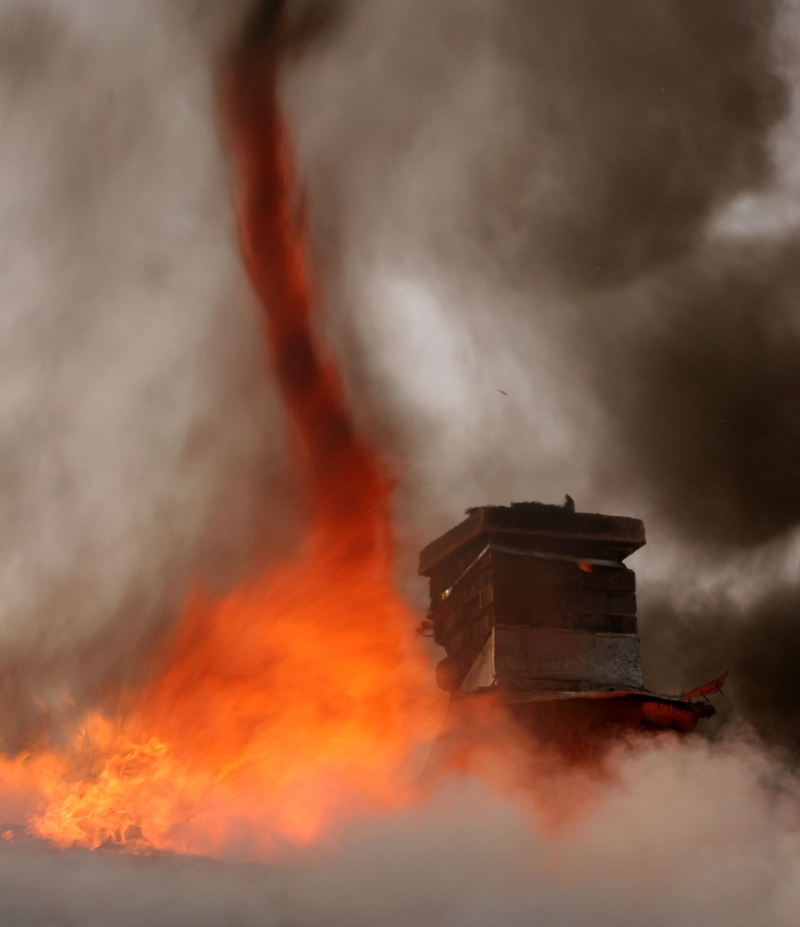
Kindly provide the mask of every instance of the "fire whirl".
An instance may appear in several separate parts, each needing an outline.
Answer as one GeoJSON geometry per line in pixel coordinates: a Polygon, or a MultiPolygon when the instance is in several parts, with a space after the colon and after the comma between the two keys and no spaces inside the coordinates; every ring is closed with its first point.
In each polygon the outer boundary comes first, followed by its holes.
{"type": "Polygon", "coordinates": [[[389,481],[378,459],[354,429],[336,365],[315,340],[303,218],[294,207],[289,149],[275,90],[275,55],[262,43],[241,53],[227,73],[222,100],[240,175],[240,234],[246,267],[265,314],[272,359],[299,467],[305,476],[310,524],[305,554],[214,602],[197,593],[184,607],[165,666],[143,690],[124,692],[115,716],[88,715],[66,746],[27,753],[0,766],[6,793],[37,793],[40,809],[29,820],[28,830],[59,845],[107,846],[212,853],[238,848],[263,856],[278,842],[309,842],[357,810],[389,808],[411,800],[408,766],[416,748],[435,734],[438,700],[431,690],[427,664],[411,638],[414,617],[393,586],[389,481]]]}

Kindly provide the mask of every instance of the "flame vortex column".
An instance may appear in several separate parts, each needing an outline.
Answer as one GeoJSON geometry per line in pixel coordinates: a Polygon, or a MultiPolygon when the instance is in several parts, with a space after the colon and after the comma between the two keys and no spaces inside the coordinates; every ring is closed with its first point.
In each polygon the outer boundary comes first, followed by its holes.
{"type": "Polygon", "coordinates": [[[276,94],[276,50],[268,43],[260,47],[246,47],[236,56],[224,80],[224,109],[240,173],[239,217],[241,244],[247,270],[265,313],[274,369],[307,478],[314,531],[319,543],[367,556],[390,558],[389,482],[373,452],[356,432],[334,361],[319,346],[313,330],[313,301],[306,258],[306,222],[302,203],[293,202],[291,162],[288,137],[276,94]]]}

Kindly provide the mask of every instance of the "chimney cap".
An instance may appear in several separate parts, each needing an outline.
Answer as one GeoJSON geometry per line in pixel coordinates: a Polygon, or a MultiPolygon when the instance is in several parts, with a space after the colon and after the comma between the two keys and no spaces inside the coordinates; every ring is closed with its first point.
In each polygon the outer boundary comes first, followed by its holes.
{"type": "Polygon", "coordinates": [[[478,538],[485,538],[486,543],[501,536],[503,541],[513,540],[521,546],[543,550],[559,550],[568,548],[586,557],[598,556],[621,561],[645,544],[644,524],[641,520],[627,517],[578,512],[568,496],[564,506],[530,502],[513,503],[509,506],[481,506],[467,509],[467,518],[425,547],[419,556],[419,574],[428,576],[444,561],[478,538]]]}

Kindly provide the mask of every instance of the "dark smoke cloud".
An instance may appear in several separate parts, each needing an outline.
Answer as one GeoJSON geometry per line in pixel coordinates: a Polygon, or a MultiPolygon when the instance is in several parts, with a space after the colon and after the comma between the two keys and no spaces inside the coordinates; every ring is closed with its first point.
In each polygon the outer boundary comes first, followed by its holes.
{"type": "Polygon", "coordinates": [[[767,744],[783,751],[790,762],[795,763],[800,755],[800,677],[797,670],[800,651],[800,589],[782,588],[772,592],[749,608],[723,597],[678,608],[667,599],[647,600],[641,614],[643,668],[650,685],[659,691],[684,692],[694,687],[698,680],[713,679],[726,669],[730,674],[724,696],[714,701],[720,713],[711,726],[711,733],[716,733],[727,722],[743,718],[767,744]]]}
{"type": "Polygon", "coordinates": [[[513,2],[501,4],[490,32],[495,52],[510,72],[509,89],[521,116],[516,146],[481,164],[477,179],[481,196],[469,216],[476,239],[493,251],[498,242],[505,245],[504,267],[518,274],[521,268],[555,265],[567,287],[612,287],[636,278],[681,256],[701,239],[705,222],[718,201],[763,183],[772,173],[765,143],[768,131],[787,110],[786,86],[774,72],[769,32],[776,4],[746,0],[729,4],[639,3],[606,4],[573,0],[564,4],[513,2]]]}
{"type": "Polygon", "coordinates": [[[595,387],[609,414],[616,448],[613,461],[629,482],[639,483],[660,512],[684,535],[723,546],[753,545],[781,535],[800,521],[800,483],[797,478],[800,455],[800,321],[796,312],[800,298],[800,243],[793,239],[777,245],[751,244],[703,249],[655,281],[649,281],[634,296],[616,295],[617,306],[597,306],[603,324],[587,326],[594,336],[595,387]]]}
{"type": "MultiPolygon", "coordinates": [[[[362,419],[397,461],[412,461],[401,492],[401,521],[413,546],[451,526],[465,505],[534,497],[557,501],[568,490],[583,507],[645,516],[655,545],[703,552],[693,572],[686,556],[673,579],[676,591],[693,587],[709,563],[781,538],[800,518],[797,471],[800,411],[797,233],[710,234],[737,197],[767,195],[775,188],[775,135],[792,109],[786,63],[797,51],[778,40],[792,28],[788,5],[754,0],[722,4],[576,2],[350,4],[336,41],[289,72],[288,93],[310,189],[315,240],[340,350],[362,419]],[[360,280],[376,262],[431,287],[433,311],[406,312],[396,327],[381,321],[357,304],[376,297],[360,280]],[[553,416],[561,422],[563,441],[541,437],[553,416]],[[403,342],[403,326],[412,331],[402,365],[391,360],[403,342]],[[425,397],[407,385],[416,379],[430,386],[425,397]],[[545,394],[553,408],[530,412],[545,394]]],[[[790,610],[785,621],[768,623],[771,643],[757,671],[740,662],[741,621],[708,618],[715,631],[688,649],[698,658],[679,679],[684,690],[727,667],[749,681],[732,702],[767,737],[787,744],[794,717],[790,699],[749,699],[756,675],[780,675],[780,660],[797,660],[790,610]]],[[[662,608],[661,631],[654,612],[643,627],[679,667],[687,639],[662,608]]],[[[660,553],[645,553],[643,583],[652,564],[660,553]]],[[[655,681],[669,661],[651,661],[655,681]]]]}
{"type": "MultiPolygon", "coordinates": [[[[740,194],[781,196],[770,159],[790,98],[773,40],[782,6],[767,1],[352,0],[341,4],[287,3],[284,89],[308,189],[320,292],[360,421],[397,470],[403,580],[421,602],[425,591],[412,575],[416,551],[472,504],[575,495],[580,508],[646,516],[651,544],[630,563],[639,572],[645,678],[653,689],[679,692],[731,669],[713,746],[696,737],[678,751],[665,746],[629,758],[591,818],[551,844],[540,840],[526,812],[462,783],[427,807],[366,824],[295,864],[270,867],[54,851],[0,830],[0,918],[4,924],[323,925],[654,924],[794,925],[800,900],[794,786],[764,755],[732,737],[744,719],[770,745],[797,752],[799,592],[753,560],[745,577],[757,591],[747,602],[702,584],[769,540],[780,558],[783,533],[797,526],[796,231],[768,240],[746,227],[736,240],[708,232],[740,194]]],[[[0,156],[0,441],[0,644],[0,730],[9,749],[40,735],[57,714],[96,704],[137,675],[152,643],[173,622],[192,577],[208,577],[220,588],[238,578],[258,553],[281,551],[298,536],[297,511],[257,320],[237,263],[229,174],[215,121],[214,75],[258,4],[238,0],[8,1],[0,4],[0,104],[5,134],[0,156]]]]}
{"type": "MultiPolygon", "coordinates": [[[[709,222],[735,195],[765,188],[772,175],[770,132],[788,112],[789,90],[778,71],[772,36],[777,4],[746,0],[724,5],[667,3],[505,3],[352,5],[335,52],[303,64],[291,98],[310,189],[317,250],[335,317],[342,318],[354,300],[353,285],[359,262],[395,262],[422,273],[454,276],[460,290],[481,290],[500,331],[511,331],[503,293],[511,289],[522,296],[532,329],[550,333],[576,381],[588,367],[614,372],[609,383],[596,376],[586,399],[600,402],[617,426],[614,447],[599,434],[590,435],[598,461],[613,456],[626,481],[640,484],[650,505],[682,533],[754,544],[792,525],[796,512],[775,490],[791,468],[791,347],[774,331],[781,309],[762,324],[760,360],[749,341],[758,300],[789,305],[792,254],[710,253],[703,239],[709,222]],[[725,436],[717,429],[698,440],[699,423],[676,407],[671,426],[655,429],[668,383],[680,376],[682,364],[693,385],[707,372],[715,383],[705,388],[706,418],[741,415],[725,436]],[[774,393],[777,403],[761,426],[761,451],[752,451],[747,421],[760,418],[774,393]],[[683,322],[691,313],[699,317],[691,345],[682,346],[683,322]],[[771,384],[755,387],[760,362],[770,367],[771,384]],[[726,284],[736,291],[737,307],[725,313],[726,284]],[[769,341],[780,342],[779,372],[773,369],[769,341]],[[773,283],[764,265],[778,261],[781,280],[773,283]],[[739,395],[762,388],[763,401],[739,395]],[[590,298],[593,291],[608,293],[607,303],[590,298]],[[688,485],[693,505],[682,504],[688,485]]],[[[355,394],[373,391],[384,423],[393,404],[368,379],[369,347],[355,335],[338,332],[355,394]]],[[[571,389],[566,375],[549,388],[565,395],[571,389]]],[[[485,467],[487,486],[503,463],[485,467]]],[[[403,457],[404,424],[399,421],[398,454],[403,457]]]]}
{"type": "Polygon", "coordinates": [[[302,55],[311,46],[319,43],[338,25],[344,6],[335,0],[296,0],[288,3],[284,0],[260,0],[244,8],[244,16],[232,42],[233,52],[262,51],[268,46],[275,47],[284,58],[302,55]]]}
{"type": "MultiPolygon", "coordinates": [[[[797,525],[800,501],[792,474],[798,441],[794,242],[708,241],[708,226],[737,195],[771,189],[771,137],[789,111],[789,88],[777,65],[774,31],[780,5],[760,0],[721,3],[647,2],[352,2],[287,4],[285,88],[308,189],[320,290],[361,423],[380,442],[402,479],[398,511],[409,574],[416,550],[474,503],[574,494],[580,506],[647,515],[652,537],[705,546],[724,559],[728,547],[760,544],[797,525]],[[431,305],[411,294],[415,315],[393,318],[398,304],[375,299],[375,278],[387,270],[433,291],[431,305]]],[[[42,3],[5,3],[0,75],[8,141],[0,160],[8,317],[2,482],[8,512],[0,537],[9,572],[3,619],[7,732],[13,743],[45,723],[66,688],[85,701],[100,699],[109,684],[136,677],[142,654],[173,619],[192,576],[210,573],[221,586],[239,575],[256,550],[279,548],[295,529],[292,478],[285,471],[279,421],[235,251],[229,179],[215,124],[214,69],[259,4],[198,2],[128,4],[125,13],[89,3],[42,3]]],[[[767,736],[786,743],[793,714],[779,718],[782,702],[736,696],[736,706],[767,736]]],[[[738,653],[739,625],[721,618],[699,653],[718,672],[717,654],[738,653]]],[[[662,652],[682,653],[680,623],[663,618],[662,652]]],[[[792,619],[769,625],[779,655],[791,653],[792,619]]],[[[744,674],[754,692],[773,666],[767,653],[744,674]]]]}
{"type": "Polygon", "coordinates": [[[770,33],[777,4],[744,0],[727,4],[640,3],[629,0],[612,5],[576,0],[559,5],[511,0],[492,4],[474,1],[460,4],[355,4],[342,44],[354,53],[344,96],[333,86],[325,103],[336,113],[336,134],[316,156],[311,181],[326,195],[315,198],[318,224],[327,227],[362,218],[371,228],[390,209],[395,237],[408,229],[448,260],[477,262],[481,272],[526,279],[555,271],[562,285],[590,288],[622,284],[681,256],[701,239],[705,223],[719,202],[770,179],[767,133],[787,111],[787,87],[775,71],[770,33]]]}

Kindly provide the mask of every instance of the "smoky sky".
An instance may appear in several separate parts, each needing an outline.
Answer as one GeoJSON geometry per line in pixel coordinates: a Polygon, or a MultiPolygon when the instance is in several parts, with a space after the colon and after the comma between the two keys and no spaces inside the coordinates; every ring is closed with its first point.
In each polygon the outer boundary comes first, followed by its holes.
{"type": "MultiPolygon", "coordinates": [[[[550,844],[539,839],[528,811],[471,783],[452,784],[428,807],[356,824],[335,848],[317,847],[295,865],[268,867],[56,851],[0,833],[0,911],[7,924],[442,924],[762,924],[789,927],[799,907],[795,784],[785,773],[800,751],[800,593],[797,586],[799,408],[797,6],[794,2],[641,0],[404,0],[288,1],[279,29],[285,52],[281,84],[308,206],[321,329],[335,348],[359,425],[378,447],[397,481],[398,581],[421,609],[427,590],[414,573],[418,549],[460,519],[467,505],[575,497],[579,509],[645,518],[649,545],[629,561],[637,572],[645,684],[656,691],[680,692],[730,670],[716,722],[680,750],[658,745],[622,763],[613,787],[585,823],[550,844]]],[[[64,716],[113,699],[121,684],[133,683],[198,578],[219,590],[295,546],[302,533],[301,506],[255,307],[237,257],[233,172],[218,118],[216,81],[225,57],[267,6],[244,0],[0,0],[0,583],[0,735],[8,752],[57,732],[64,716]]]]}
{"type": "Polygon", "coordinates": [[[798,859],[787,812],[791,807],[777,789],[764,798],[756,778],[773,776],[775,771],[738,748],[712,755],[699,741],[682,755],[668,751],[642,755],[626,772],[607,800],[582,825],[547,842],[539,837],[525,808],[488,793],[475,782],[455,783],[424,809],[409,809],[384,819],[359,822],[336,845],[298,854],[278,865],[244,864],[167,856],[135,859],[123,854],[69,850],[57,853],[37,843],[0,843],[0,915],[9,927],[39,924],[198,927],[268,925],[272,927],[401,927],[408,924],[478,927],[497,921],[517,927],[534,922],[555,927],[587,924],[674,927],[683,924],[789,927],[796,918],[798,859]]]}
{"type": "MultiPolygon", "coordinates": [[[[653,679],[679,680],[671,665],[732,670],[732,700],[767,739],[789,743],[796,695],[792,674],[770,659],[792,660],[794,590],[786,579],[745,608],[773,643],[756,662],[719,665],[749,650],[724,598],[692,606],[707,633],[691,638],[692,663],[679,658],[685,637],[678,598],[700,582],[705,566],[782,539],[798,525],[797,231],[724,233],[725,216],[744,197],[782,198],[786,172],[775,143],[794,119],[790,4],[750,0],[726,2],[405,2],[287,3],[283,90],[309,206],[322,329],[334,343],[361,428],[378,444],[398,481],[399,580],[418,604],[425,598],[412,566],[418,549],[458,519],[466,505],[575,496],[579,508],[646,517],[650,540],[639,587],[658,573],[658,592],[643,598],[642,630],[653,679]],[[653,563],[677,563],[668,579],[653,563]]],[[[218,123],[215,83],[222,60],[265,4],[208,2],[134,3],[116,11],[91,1],[7,3],[1,5],[0,79],[6,141],[0,160],[0,208],[3,218],[2,491],[4,730],[13,745],[48,721],[68,693],[81,706],[136,678],[142,657],[175,618],[187,589],[199,575],[221,587],[297,541],[299,508],[258,321],[237,257],[231,169],[218,123]]],[[[705,680],[679,676],[682,689],[705,680]]]]}
{"type": "MultiPolygon", "coordinates": [[[[500,331],[525,322],[552,335],[575,381],[591,370],[585,393],[610,420],[605,434],[592,435],[597,481],[610,479],[601,467],[611,459],[621,481],[639,483],[658,516],[688,538],[751,545],[773,538],[797,522],[799,497],[792,493],[796,397],[792,311],[796,244],[709,246],[706,232],[713,217],[738,195],[766,189],[774,175],[772,132],[790,112],[790,85],[778,66],[775,36],[776,4],[755,2],[721,4],[565,3],[438,4],[432,11],[390,4],[344,6],[343,47],[384,26],[368,53],[352,59],[352,77],[312,63],[305,93],[321,86],[329,125],[317,128],[307,100],[298,93],[300,151],[307,165],[317,250],[333,307],[344,317],[353,298],[339,278],[363,255],[376,262],[394,252],[398,261],[451,274],[462,289],[515,290],[521,320],[510,321],[500,296],[482,310],[500,331]],[[684,400],[683,383],[700,391],[684,400]]],[[[357,378],[366,346],[359,342],[348,351],[349,374],[357,378]]],[[[553,392],[569,392],[566,376],[550,385],[553,392]]]]}
{"type": "Polygon", "coordinates": [[[768,595],[745,613],[734,602],[721,598],[705,606],[677,610],[665,599],[657,599],[647,606],[648,633],[642,659],[649,683],[660,691],[688,691],[692,679],[713,678],[726,668],[730,674],[724,696],[716,700],[719,716],[713,723],[715,733],[737,717],[745,719],[767,743],[779,746],[793,764],[800,753],[800,694],[796,680],[798,651],[800,647],[800,596],[795,589],[782,589],[768,595]]]}
{"type": "Polygon", "coordinates": [[[682,534],[716,545],[751,546],[777,537],[798,523],[800,504],[796,475],[800,434],[797,415],[800,397],[797,309],[800,292],[800,243],[792,239],[772,245],[752,244],[701,250],[633,296],[633,330],[621,342],[616,338],[614,321],[631,324],[631,307],[622,296],[619,307],[598,306],[603,322],[594,327],[596,359],[595,384],[614,421],[613,435],[618,444],[615,460],[635,480],[644,482],[653,501],[682,534]]]}
{"type": "MultiPolygon", "coordinates": [[[[798,238],[795,230],[723,234],[726,210],[745,197],[778,196],[782,180],[776,140],[792,119],[792,51],[784,42],[789,5],[748,1],[725,4],[572,2],[343,5],[338,39],[349,68],[325,46],[289,74],[288,96],[311,196],[313,229],[334,331],[360,415],[406,474],[399,510],[411,544],[449,527],[466,504],[576,495],[584,508],[603,507],[646,518],[653,542],[687,552],[671,578],[676,602],[701,580],[705,564],[787,538],[800,519],[797,465],[799,446],[798,238]],[[395,307],[366,310],[371,323],[352,322],[362,267],[384,263],[445,288],[440,316],[403,313],[416,332],[400,364],[401,322],[387,348],[374,317],[395,307]],[[455,369],[451,383],[422,370],[438,364],[455,369]],[[444,385],[463,397],[449,406],[434,393],[444,385]],[[529,414],[543,393],[556,398],[552,409],[529,414]],[[541,437],[553,417],[560,424],[560,439],[541,437]],[[430,380],[427,394],[407,384],[430,380]]],[[[723,596],[691,605],[692,622],[708,631],[688,638],[678,605],[655,608],[645,595],[641,629],[655,687],[664,678],[685,691],[701,680],[670,670],[672,664],[716,675],[733,665],[730,700],[767,740],[795,747],[796,661],[794,590],[785,583],[742,611],[723,596]],[[760,661],[746,662],[752,639],[764,640],[760,661]]]]}
{"type": "Polygon", "coordinates": [[[466,213],[468,228],[480,246],[505,258],[498,270],[517,275],[548,266],[564,287],[593,289],[622,285],[682,257],[699,240],[711,210],[724,198],[764,182],[771,173],[766,134],[787,111],[787,89],[772,67],[769,32],[775,4],[750,2],[714,4],[569,2],[558,6],[542,3],[504,3],[488,26],[493,51],[510,70],[509,90],[519,113],[517,146],[489,155],[476,171],[476,190],[482,194],[466,213]]]}

